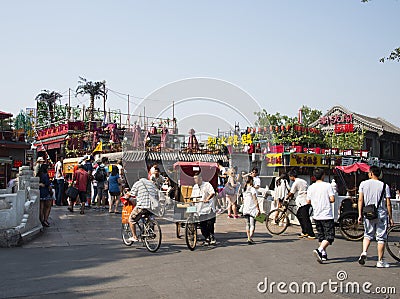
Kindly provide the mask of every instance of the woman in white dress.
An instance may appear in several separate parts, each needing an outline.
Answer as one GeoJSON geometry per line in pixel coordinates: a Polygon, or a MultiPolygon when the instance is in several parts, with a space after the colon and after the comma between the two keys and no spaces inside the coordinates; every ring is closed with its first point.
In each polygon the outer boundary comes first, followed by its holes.
{"type": "Polygon", "coordinates": [[[260,211],[258,202],[257,197],[257,191],[253,186],[253,182],[254,178],[252,176],[248,176],[244,189],[243,194],[243,215],[246,219],[246,225],[247,241],[249,245],[254,244],[253,237],[255,229],[255,217],[259,215],[260,211]]]}

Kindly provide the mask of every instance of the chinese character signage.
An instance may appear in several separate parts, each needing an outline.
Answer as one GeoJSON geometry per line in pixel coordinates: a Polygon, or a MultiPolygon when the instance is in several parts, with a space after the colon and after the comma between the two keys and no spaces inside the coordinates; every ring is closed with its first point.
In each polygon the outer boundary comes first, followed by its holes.
{"type": "Polygon", "coordinates": [[[334,128],[335,134],[345,133],[354,132],[354,124],[335,124],[335,130],[334,128]]]}
{"type": "Polygon", "coordinates": [[[307,167],[328,167],[328,165],[323,164],[322,161],[322,157],[321,155],[311,154],[304,154],[292,153],[290,156],[290,166],[307,167]]]}
{"type": "Polygon", "coordinates": [[[343,123],[347,123],[348,124],[353,123],[353,115],[351,114],[335,114],[337,115],[325,116],[321,117],[319,122],[320,122],[321,125],[334,125],[343,123]]]}
{"type": "Polygon", "coordinates": [[[253,143],[252,136],[251,134],[243,134],[240,138],[236,135],[231,136],[227,137],[223,137],[223,136],[218,138],[209,136],[207,142],[207,146],[223,145],[221,144],[228,145],[236,146],[241,145],[250,145],[253,143]]]}
{"type": "Polygon", "coordinates": [[[281,153],[277,153],[279,154],[266,154],[266,160],[267,166],[273,167],[278,166],[283,166],[283,158],[281,153]]]}

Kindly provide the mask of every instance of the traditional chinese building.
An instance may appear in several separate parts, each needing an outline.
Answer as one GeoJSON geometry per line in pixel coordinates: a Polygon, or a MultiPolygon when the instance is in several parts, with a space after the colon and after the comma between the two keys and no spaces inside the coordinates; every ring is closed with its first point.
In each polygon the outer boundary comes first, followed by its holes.
{"type": "Polygon", "coordinates": [[[334,106],[323,116],[317,121],[310,126],[320,129],[325,135],[331,133],[338,134],[356,132],[362,132],[363,138],[360,150],[355,150],[351,148],[342,149],[343,158],[342,165],[350,164],[362,160],[370,165],[376,165],[381,167],[383,171],[385,181],[394,187],[400,188],[400,128],[379,117],[375,118],[350,111],[342,106],[334,106]]]}

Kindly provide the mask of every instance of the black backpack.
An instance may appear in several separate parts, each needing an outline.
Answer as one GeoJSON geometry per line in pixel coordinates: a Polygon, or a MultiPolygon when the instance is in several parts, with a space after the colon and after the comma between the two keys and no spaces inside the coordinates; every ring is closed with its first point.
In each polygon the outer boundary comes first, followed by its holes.
{"type": "Polygon", "coordinates": [[[94,177],[97,182],[104,182],[106,179],[106,173],[104,167],[99,167],[96,172],[94,177]]]}

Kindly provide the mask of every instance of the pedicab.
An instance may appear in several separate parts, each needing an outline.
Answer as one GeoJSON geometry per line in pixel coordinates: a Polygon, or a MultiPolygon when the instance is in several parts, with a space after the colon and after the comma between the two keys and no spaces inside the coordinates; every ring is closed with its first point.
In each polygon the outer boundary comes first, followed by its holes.
{"type": "Polygon", "coordinates": [[[346,197],[340,201],[339,212],[339,217],[337,223],[340,229],[342,236],[348,240],[357,241],[362,239],[364,234],[364,230],[363,223],[358,223],[358,207],[357,184],[357,173],[362,172],[366,173],[369,172],[369,165],[362,163],[355,163],[348,166],[336,166],[337,174],[346,189],[347,193],[346,197]],[[348,174],[354,174],[354,188],[348,188],[343,173],[348,174]]]}
{"type": "Polygon", "coordinates": [[[175,176],[175,182],[177,182],[177,194],[175,200],[179,202],[174,207],[174,221],[176,224],[176,234],[179,239],[180,237],[180,229],[185,228],[185,240],[188,248],[193,251],[196,247],[197,239],[197,231],[200,223],[197,211],[196,203],[201,202],[200,197],[192,197],[192,191],[194,184],[194,174],[201,173],[204,182],[209,182],[215,190],[217,190],[219,169],[217,163],[211,162],[200,162],[177,162],[174,164],[175,176]]]}

